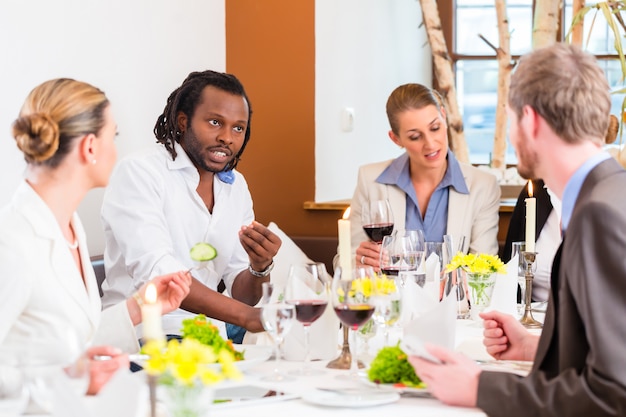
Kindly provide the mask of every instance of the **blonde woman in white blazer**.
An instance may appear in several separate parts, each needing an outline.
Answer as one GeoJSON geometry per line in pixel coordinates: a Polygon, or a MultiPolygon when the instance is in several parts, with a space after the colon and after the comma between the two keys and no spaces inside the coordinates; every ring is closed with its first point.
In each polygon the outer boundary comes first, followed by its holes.
{"type": "MultiPolygon", "coordinates": [[[[63,367],[69,365],[83,350],[91,359],[96,354],[113,356],[112,361],[91,361],[89,393],[95,393],[119,368],[129,368],[128,356],[121,353],[137,351],[138,347],[134,326],[141,321],[140,301],[144,294],[145,286],[138,289],[137,296],[102,312],[97,284],[87,248],[85,233],[75,210],[89,189],[106,186],[116,158],[115,144],[116,128],[108,100],[100,90],[88,84],[69,79],[56,79],[42,83],[29,94],[13,127],[13,136],[27,163],[24,181],[19,186],[10,203],[0,210],[0,346],[0,364],[18,366],[32,364],[63,367]],[[94,346],[103,343],[112,346],[94,346]]],[[[181,272],[153,279],[165,313],[174,310],[188,293],[191,279],[187,273],[181,272]]]]}
{"type": "Polygon", "coordinates": [[[351,204],[351,223],[352,249],[357,266],[366,265],[379,268],[379,245],[369,240],[362,227],[361,214],[363,205],[374,199],[388,199],[394,216],[394,230],[409,229],[422,229],[428,241],[442,241],[445,233],[454,237],[465,236],[464,252],[498,254],[497,236],[499,217],[500,189],[494,176],[467,164],[459,163],[449,150],[445,109],[437,92],[420,84],[406,84],[394,89],[387,102],[387,113],[391,127],[389,137],[396,144],[406,150],[404,154],[394,160],[369,164],[360,168],[355,192],[351,204]]]}

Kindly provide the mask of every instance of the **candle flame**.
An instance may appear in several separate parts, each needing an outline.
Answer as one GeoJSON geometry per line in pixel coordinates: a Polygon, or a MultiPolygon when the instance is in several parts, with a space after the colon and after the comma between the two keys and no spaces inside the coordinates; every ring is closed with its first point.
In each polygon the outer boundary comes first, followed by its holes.
{"type": "Polygon", "coordinates": [[[349,218],[350,214],[351,207],[350,206],[344,211],[342,219],[344,219],[344,220],[349,218]]]}
{"type": "Polygon", "coordinates": [[[529,180],[528,185],[528,193],[529,197],[533,197],[533,185],[532,180],[529,180]]]}
{"type": "Polygon", "coordinates": [[[157,295],[156,286],[152,283],[150,283],[147,287],[145,293],[145,299],[146,303],[152,304],[156,303],[157,299],[157,295]]]}

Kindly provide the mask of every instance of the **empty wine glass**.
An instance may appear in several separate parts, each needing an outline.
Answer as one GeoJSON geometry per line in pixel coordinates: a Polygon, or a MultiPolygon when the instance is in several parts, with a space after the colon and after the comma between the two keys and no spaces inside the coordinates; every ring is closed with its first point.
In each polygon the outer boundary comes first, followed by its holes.
{"type": "Polygon", "coordinates": [[[323,263],[309,263],[301,264],[291,265],[285,291],[285,301],[295,307],[296,318],[303,326],[305,354],[304,365],[302,369],[290,372],[291,374],[302,375],[315,375],[322,374],[324,371],[311,369],[310,364],[310,337],[309,332],[311,324],[321,317],[325,310],[328,303],[326,288],[327,275],[325,267],[323,263]]]}
{"type": "Polygon", "coordinates": [[[278,303],[273,303],[269,302],[261,307],[261,319],[263,327],[272,338],[274,343],[275,355],[275,368],[273,374],[260,379],[267,381],[279,382],[292,380],[296,379],[282,373],[279,368],[281,353],[280,348],[285,336],[291,328],[295,317],[295,309],[294,305],[280,302],[278,303]]]}
{"type": "Polygon", "coordinates": [[[401,276],[400,282],[402,287],[407,275],[403,272],[410,271],[415,271],[421,263],[424,255],[424,243],[423,232],[416,230],[399,230],[389,235],[384,237],[380,249],[380,260],[379,258],[381,272],[389,276],[401,276]]]}
{"type": "Polygon", "coordinates": [[[359,346],[361,351],[358,355],[358,359],[364,363],[368,364],[372,361],[373,357],[370,353],[369,340],[375,336],[377,332],[377,328],[376,323],[372,317],[371,319],[361,326],[359,328],[357,332],[357,337],[364,342],[359,346]]]}
{"type": "Polygon", "coordinates": [[[372,294],[374,270],[370,267],[357,268],[351,271],[344,272],[341,267],[337,267],[335,272],[332,284],[332,291],[331,293],[332,305],[340,321],[352,330],[352,341],[350,342],[351,360],[350,374],[347,377],[352,379],[358,378],[357,349],[357,340],[356,333],[359,327],[367,322],[373,315],[375,308],[372,302],[372,294]]]}
{"type": "Polygon", "coordinates": [[[384,346],[389,345],[389,329],[399,320],[401,313],[401,287],[396,284],[396,278],[383,275],[379,275],[374,278],[374,284],[371,298],[375,307],[373,318],[377,325],[383,328],[384,340],[384,346]]]}
{"type": "Polygon", "coordinates": [[[393,215],[389,201],[385,199],[378,199],[376,200],[372,200],[363,205],[361,219],[364,231],[372,241],[379,244],[382,243],[383,237],[392,234],[394,223],[393,215]]]}

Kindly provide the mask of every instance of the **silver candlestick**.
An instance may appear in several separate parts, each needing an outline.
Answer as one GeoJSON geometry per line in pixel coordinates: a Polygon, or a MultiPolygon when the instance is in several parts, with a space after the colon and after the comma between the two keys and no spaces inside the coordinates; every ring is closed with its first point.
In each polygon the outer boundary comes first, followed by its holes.
{"type": "Polygon", "coordinates": [[[525,251],[521,253],[524,258],[525,264],[525,302],[525,310],[520,322],[525,328],[542,328],[542,325],[539,321],[535,320],[532,314],[532,307],[531,303],[532,297],[532,285],[534,277],[533,268],[537,253],[535,252],[527,252],[525,251]]]}

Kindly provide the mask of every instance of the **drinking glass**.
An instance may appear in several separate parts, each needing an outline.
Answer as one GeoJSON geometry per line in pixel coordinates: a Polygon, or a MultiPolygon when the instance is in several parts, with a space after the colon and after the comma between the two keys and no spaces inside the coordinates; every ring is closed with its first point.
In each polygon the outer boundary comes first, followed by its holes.
{"type": "Polygon", "coordinates": [[[369,351],[369,340],[375,336],[377,331],[377,327],[375,322],[373,318],[372,318],[358,328],[357,334],[358,338],[362,340],[363,344],[360,344],[361,351],[358,355],[358,359],[364,363],[368,364],[372,361],[373,357],[369,351]]]}
{"type": "Polygon", "coordinates": [[[326,269],[323,263],[307,263],[301,264],[291,265],[285,291],[285,301],[295,307],[296,320],[303,324],[305,354],[304,365],[302,369],[290,372],[290,374],[303,375],[318,375],[323,373],[323,371],[310,369],[310,337],[309,332],[311,324],[321,317],[325,310],[328,303],[328,299],[326,291],[326,269]]]}
{"type": "Polygon", "coordinates": [[[379,244],[382,243],[383,237],[392,234],[394,223],[393,215],[389,201],[385,199],[378,199],[376,200],[371,200],[362,206],[362,219],[361,219],[364,231],[372,241],[379,244]]]}
{"type": "Polygon", "coordinates": [[[375,310],[372,300],[372,288],[374,288],[374,270],[370,267],[360,267],[353,270],[344,272],[341,267],[337,267],[335,272],[332,284],[331,299],[333,308],[339,319],[343,324],[352,330],[352,335],[350,344],[351,360],[350,374],[347,377],[351,379],[358,378],[357,349],[357,340],[356,333],[359,327],[367,322],[372,316],[375,310]]]}
{"type": "Polygon", "coordinates": [[[519,241],[515,242],[512,242],[511,259],[518,254],[518,260],[517,279],[520,290],[520,294],[521,296],[520,301],[517,305],[517,312],[520,317],[524,314],[525,306],[525,291],[526,287],[525,272],[525,262],[523,254],[525,250],[525,241],[519,241]]]}
{"type": "Polygon", "coordinates": [[[383,273],[390,276],[401,276],[402,287],[407,275],[402,272],[411,271],[415,271],[421,263],[424,255],[424,238],[421,230],[398,230],[387,236],[383,237],[380,250],[380,268],[383,273]]]}
{"type": "Polygon", "coordinates": [[[401,287],[396,284],[396,278],[382,274],[374,278],[374,285],[371,298],[375,307],[373,318],[377,325],[383,328],[384,340],[384,346],[389,345],[389,329],[399,320],[401,313],[401,287]]]}
{"type": "Polygon", "coordinates": [[[281,356],[280,348],[285,336],[291,328],[295,317],[295,309],[294,305],[281,302],[277,303],[270,302],[261,306],[261,320],[264,328],[272,338],[274,343],[275,357],[275,368],[273,374],[260,378],[265,381],[282,382],[296,379],[281,373],[279,367],[281,356]]]}

